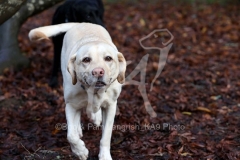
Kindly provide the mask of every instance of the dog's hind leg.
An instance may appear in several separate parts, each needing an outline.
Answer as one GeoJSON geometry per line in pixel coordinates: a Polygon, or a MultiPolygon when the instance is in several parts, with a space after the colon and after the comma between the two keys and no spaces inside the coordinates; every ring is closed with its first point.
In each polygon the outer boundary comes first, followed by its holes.
{"type": "Polygon", "coordinates": [[[80,139],[82,136],[82,130],[80,120],[80,114],[81,114],[79,110],[75,109],[73,106],[73,104],[67,103],[66,106],[65,110],[66,114],[68,129],[67,134],[67,138],[71,146],[72,151],[82,160],[86,160],[88,156],[88,150],[85,146],[84,142],[80,139]]]}
{"type": "Polygon", "coordinates": [[[101,102],[101,98],[96,98],[93,93],[92,93],[93,92],[88,90],[88,104],[86,110],[87,115],[90,119],[96,126],[100,126],[100,125],[102,121],[102,111],[100,106],[101,102]]]}
{"type": "Polygon", "coordinates": [[[100,126],[100,125],[102,121],[102,114],[101,107],[95,114],[92,109],[92,108],[93,107],[88,105],[86,109],[86,112],[88,117],[96,126],[100,126]]]}
{"type": "Polygon", "coordinates": [[[94,119],[94,124],[98,126],[100,126],[100,125],[102,121],[102,112],[101,108],[95,113],[94,114],[95,118],[94,119]]]}

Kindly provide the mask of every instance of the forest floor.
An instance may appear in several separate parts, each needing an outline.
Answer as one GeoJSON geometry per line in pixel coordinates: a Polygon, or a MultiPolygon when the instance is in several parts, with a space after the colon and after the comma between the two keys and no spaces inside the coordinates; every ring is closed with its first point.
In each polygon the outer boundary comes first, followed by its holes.
{"type": "MultiPolygon", "coordinates": [[[[240,154],[240,30],[240,4],[185,4],[162,1],[154,1],[150,2],[142,1],[135,2],[114,3],[106,2],[104,19],[106,27],[119,51],[124,54],[126,60],[131,61],[127,68],[126,76],[130,75],[142,59],[147,60],[147,67],[142,69],[146,71],[145,80],[148,100],[158,117],[152,118],[146,110],[144,101],[138,86],[130,84],[124,86],[118,101],[119,113],[115,119],[111,145],[111,153],[114,160],[158,160],[179,159],[240,160],[240,154]],[[165,67],[154,83],[151,91],[150,86],[156,74],[158,67],[159,57],[167,47],[171,47],[165,67]],[[161,44],[170,40],[170,35],[162,30],[144,42],[144,46],[157,47],[162,49],[145,50],[138,41],[157,29],[168,29],[175,38],[166,45],[161,44]]],[[[51,19],[56,7],[55,6],[27,20],[22,27],[19,36],[19,45],[24,54],[29,58],[30,63],[27,68],[20,70],[6,69],[0,77],[0,160],[14,160],[23,159],[28,160],[38,159],[73,160],[77,159],[71,151],[66,138],[66,124],[62,84],[53,89],[47,85],[51,74],[53,55],[52,41],[30,42],[28,38],[28,32],[34,28],[51,24],[51,19]]],[[[101,134],[101,128],[95,128],[84,113],[81,121],[83,129],[83,139],[89,151],[89,160],[98,159],[99,145],[101,134]]],[[[62,77],[59,72],[59,82],[62,83],[62,77]]],[[[139,82],[139,74],[133,79],[139,82]]]]}

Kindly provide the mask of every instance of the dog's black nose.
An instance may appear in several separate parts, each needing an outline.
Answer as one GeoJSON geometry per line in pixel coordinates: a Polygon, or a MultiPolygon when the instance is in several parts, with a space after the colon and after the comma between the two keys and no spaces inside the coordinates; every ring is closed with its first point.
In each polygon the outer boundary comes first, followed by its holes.
{"type": "Polygon", "coordinates": [[[104,69],[99,67],[94,69],[93,68],[92,74],[93,76],[98,77],[102,77],[104,74],[104,69]]]}

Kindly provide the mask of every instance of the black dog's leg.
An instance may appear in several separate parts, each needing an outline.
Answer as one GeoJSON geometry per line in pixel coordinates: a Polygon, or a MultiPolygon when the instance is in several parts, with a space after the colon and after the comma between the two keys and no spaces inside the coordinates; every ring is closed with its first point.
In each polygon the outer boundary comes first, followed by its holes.
{"type": "Polygon", "coordinates": [[[58,75],[60,67],[60,62],[61,52],[63,41],[64,34],[62,34],[57,36],[56,36],[52,38],[54,46],[54,60],[53,65],[51,78],[49,84],[52,87],[56,87],[58,84],[58,75]]]}
{"type": "MultiPolygon", "coordinates": [[[[49,82],[49,86],[53,88],[58,86],[58,75],[60,67],[60,60],[62,47],[64,34],[60,34],[60,35],[53,37],[52,36],[52,40],[54,47],[54,57],[53,61],[52,74],[49,82]]],[[[52,25],[64,23],[65,21],[66,8],[62,5],[63,6],[59,6],[53,16],[52,23],[52,25]]]]}

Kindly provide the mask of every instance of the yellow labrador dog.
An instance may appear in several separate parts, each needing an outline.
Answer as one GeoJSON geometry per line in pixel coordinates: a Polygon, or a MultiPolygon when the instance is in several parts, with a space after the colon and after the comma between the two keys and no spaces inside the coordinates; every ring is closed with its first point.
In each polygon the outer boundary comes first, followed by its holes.
{"type": "Polygon", "coordinates": [[[61,67],[63,78],[64,97],[66,105],[65,111],[68,127],[67,138],[71,146],[72,151],[80,158],[78,159],[86,160],[88,156],[88,150],[85,146],[84,142],[81,140],[82,132],[80,120],[81,110],[82,108],[86,108],[86,112],[89,118],[98,126],[102,123],[102,137],[100,143],[100,151],[98,156],[100,160],[111,160],[110,149],[110,142],[116,109],[117,99],[121,91],[122,84],[124,83],[125,79],[126,62],[124,56],[119,52],[113,43],[109,34],[102,26],[88,23],[66,23],[62,24],[42,27],[31,30],[29,34],[30,40],[40,40],[66,32],[63,42],[63,46],[61,56],[61,67]]]}

